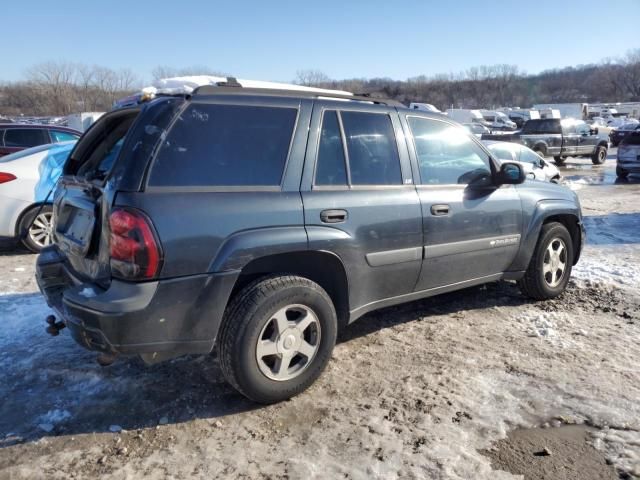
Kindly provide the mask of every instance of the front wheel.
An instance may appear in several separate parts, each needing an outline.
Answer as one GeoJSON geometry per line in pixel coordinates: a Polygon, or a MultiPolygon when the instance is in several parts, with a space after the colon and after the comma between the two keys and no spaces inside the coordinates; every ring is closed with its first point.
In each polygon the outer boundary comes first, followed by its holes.
{"type": "Polygon", "coordinates": [[[308,388],[320,375],[328,363],[336,340],[337,330],[337,319],[334,305],[325,290],[317,284],[306,278],[288,275],[279,275],[256,280],[238,293],[227,308],[219,336],[218,346],[221,369],[227,381],[246,397],[260,403],[273,403],[293,397],[308,388]]]}
{"type": "Polygon", "coordinates": [[[595,151],[592,157],[592,163],[596,165],[599,165],[604,163],[606,159],[607,155],[607,148],[603,146],[598,146],[595,151]]]}
{"type": "Polygon", "coordinates": [[[565,290],[571,273],[573,261],[573,245],[571,237],[566,227],[559,222],[551,222],[543,226],[533,255],[524,277],[519,282],[520,289],[527,296],[539,300],[555,298],[565,290]]]}
{"type": "Polygon", "coordinates": [[[52,205],[35,206],[24,215],[20,223],[19,234],[23,244],[30,250],[35,253],[39,253],[44,248],[52,244],[53,240],[53,214],[52,205]]]}

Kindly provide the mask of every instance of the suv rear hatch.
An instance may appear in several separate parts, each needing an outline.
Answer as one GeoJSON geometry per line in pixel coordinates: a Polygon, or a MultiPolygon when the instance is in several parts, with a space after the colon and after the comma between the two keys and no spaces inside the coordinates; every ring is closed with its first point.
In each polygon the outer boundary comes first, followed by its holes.
{"type": "Polygon", "coordinates": [[[85,133],[71,153],[57,187],[54,198],[55,243],[64,256],[71,274],[81,281],[89,281],[105,288],[110,284],[111,278],[110,230],[109,225],[114,201],[118,191],[139,191],[142,187],[142,180],[148,163],[166,128],[184,100],[181,96],[156,100],[143,106],[121,109],[105,114],[85,133]]]}

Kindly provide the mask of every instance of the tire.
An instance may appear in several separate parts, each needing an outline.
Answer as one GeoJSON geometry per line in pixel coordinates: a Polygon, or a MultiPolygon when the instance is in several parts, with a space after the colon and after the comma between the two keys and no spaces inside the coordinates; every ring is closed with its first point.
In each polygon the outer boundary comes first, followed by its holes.
{"type": "Polygon", "coordinates": [[[565,162],[567,157],[555,156],[554,157],[554,162],[558,165],[564,165],[565,162]]]}
{"type": "Polygon", "coordinates": [[[35,253],[39,253],[45,247],[52,244],[53,240],[53,227],[52,223],[53,211],[51,204],[47,204],[43,206],[36,206],[32,208],[23,215],[18,231],[18,235],[26,248],[35,253]]]}
{"type": "Polygon", "coordinates": [[[599,165],[604,163],[606,159],[607,155],[607,148],[603,146],[598,146],[594,152],[592,156],[592,163],[595,165],[599,165]]]}
{"type": "Polygon", "coordinates": [[[537,300],[544,300],[554,298],[563,293],[570,278],[574,256],[572,239],[566,227],[559,222],[551,222],[543,225],[538,241],[529,265],[524,276],[518,283],[523,294],[537,300]],[[549,250],[558,251],[561,244],[564,251],[557,258],[557,264],[549,254],[549,250]],[[561,276],[557,273],[563,264],[561,276]]]}
{"type": "Polygon", "coordinates": [[[229,383],[242,394],[255,402],[269,404],[288,399],[304,391],[319,377],[329,361],[337,337],[337,318],[334,306],[326,291],[317,284],[306,278],[288,275],[278,275],[259,279],[249,284],[234,297],[227,308],[218,339],[219,356],[222,372],[229,383]],[[296,326],[296,320],[298,324],[311,322],[300,331],[296,326]],[[310,352],[310,347],[315,349],[313,353],[303,354],[303,350],[310,352]],[[286,364],[289,368],[280,368],[286,364]]]}
{"type": "Polygon", "coordinates": [[[616,176],[619,178],[627,178],[629,172],[625,170],[618,166],[616,168],[616,176]]]}
{"type": "Polygon", "coordinates": [[[551,178],[550,182],[556,184],[560,184],[561,182],[561,178],[558,176],[551,178]]]}
{"type": "Polygon", "coordinates": [[[546,149],[542,148],[544,147],[536,146],[533,150],[535,153],[543,158],[547,157],[546,156],[546,149]]]}

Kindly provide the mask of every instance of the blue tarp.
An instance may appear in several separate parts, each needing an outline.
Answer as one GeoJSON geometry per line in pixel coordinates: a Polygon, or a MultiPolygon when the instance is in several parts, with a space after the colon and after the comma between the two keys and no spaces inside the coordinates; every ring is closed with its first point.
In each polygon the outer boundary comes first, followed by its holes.
{"type": "MultiPolygon", "coordinates": [[[[66,142],[64,143],[56,144],[49,149],[46,157],[41,162],[39,166],[39,180],[35,188],[35,202],[44,202],[49,194],[55,186],[57,181],[61,174],[65,163],[76,142],[66,142]]],[[[48,199],[49,203],[52,199],[52,194],[48,199]]]]}

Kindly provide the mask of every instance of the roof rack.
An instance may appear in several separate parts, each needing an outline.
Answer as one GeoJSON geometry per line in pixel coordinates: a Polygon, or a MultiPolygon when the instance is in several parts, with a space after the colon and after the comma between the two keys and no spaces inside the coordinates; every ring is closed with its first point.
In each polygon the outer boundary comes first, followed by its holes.
{"type": "Polygon", "coordinates": [[[242,87],[234,77],[228,77],[226,82],[219,82],[215,85],[206,85],[196,88],[192,93],[193,96],[222,94],[247,94],[295,97],[311,98],[336,99],[363,102],[390,106],[405,107],[401,102],[391,99],[375,97],[368,93],[351,95],[339,93],[333,93],[327,90],[316,91],[310,90],[263,88],[242,87]]]}

